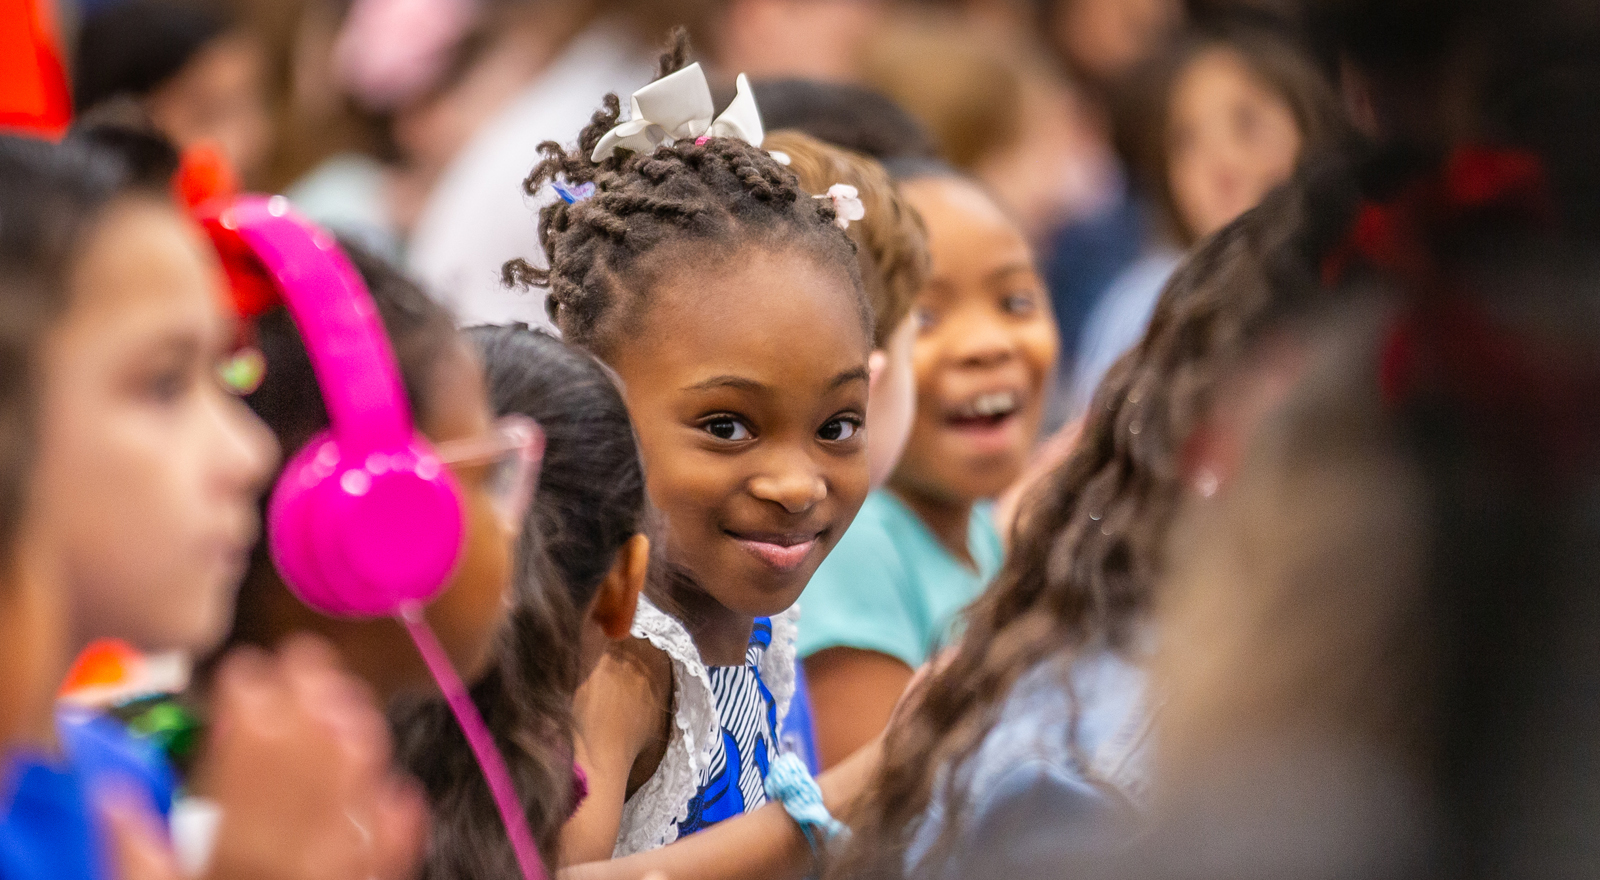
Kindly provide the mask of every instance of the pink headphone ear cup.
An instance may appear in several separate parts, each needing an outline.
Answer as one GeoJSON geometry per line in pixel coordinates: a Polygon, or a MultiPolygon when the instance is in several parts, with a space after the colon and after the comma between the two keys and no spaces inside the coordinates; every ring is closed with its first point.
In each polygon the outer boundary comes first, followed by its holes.
{"type": "Polygon", "coordinates": [[[315,528],[311,500],[315,489],[333,473],[339,458],[337,446],[325,431],[305,445],[286,465],[271,493],[267,514],[267,535],[269,550],[275,566],[288,587],[307,605],[324,613],[340,616],[349,613],[328,577],[322,573],[316,559],[315,543],[311,536],[315,528]]]}
{"type": "Polygon", "coordinates": [[[458,487],[423,437],[415,436],[410,446],[394,452],[369,454],[363,462],[347,462],[331,434],[320,434],[293,458],[274,490],[268,509],[268,539],[274,560],[290,589],[307,605],[325,614],[346,617],[373,617],[393,614],[406,601],[427,602],[443,588],[461,555],[464,539],[464,517],[458,487]]]}

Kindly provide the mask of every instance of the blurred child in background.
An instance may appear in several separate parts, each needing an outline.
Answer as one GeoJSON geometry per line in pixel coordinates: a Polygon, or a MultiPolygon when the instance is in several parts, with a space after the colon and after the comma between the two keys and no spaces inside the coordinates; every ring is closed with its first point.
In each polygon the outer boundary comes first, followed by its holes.
{"type": "Polygon", "coordinates": [[[1072,414],[1082,414],[1108,367],[1141,337],[1163,286],[1186,250],[1259,202],[1272,189],[1288,180],[1302,160],[1337,147],[1347,129],[1338,100],[1318,69],[1290,43],[1261,29],[1236,27],[1186,32],[1147,74],[1145,114],[1149,129],[1135,140],[1144,147],[1143,171],[1161,215],[1162,243],[1123,272],[1093,307],[1077,344],[1077,362],[1072,371],[1072,414]]]}
{"type": "Polygon", "coordinates": [[[1002,546],[984,501],[997,497],[1019,477],[1036,441],[1056,352],[1056,338],[1047,295],[1022,232],[975,182],[941,164],[912,162],[898,176],[904,197],[926,222],[932,270],[913,307],[919,333],[912,349],[917,403],[910,440],[886,487],[872,493],[857,521],[814,578],[805,599],[800,644],[811,688],[824,767],[843,758],[880,734],[912,675],[949,637],[956,615],[980,593],[1001,564],[1002,546]]]}
{"type": "MultiPolygon", "coordinates": [[[[510,435],[491,413],[480,362],[447,313],[390,266],[347,243],[344,247],[367,283],[394,348],[416,425],[434,442],[461,485],[466,515],[466,548],[449,586],[426,609],[428,619],[464,680],[477,680],[489,667],[495,638],[504,625],[516,537],[521,532],[521,512],[510,505],[526,503],[525,488],[505,479],[522,440],[510,435]]],[[[272,646],[289,633],[306,630],[323,634],[338,647],[348,663],[385,701],[406,690],[431,687],[431,678],[400,624],[393,619],[357,620],[324,617],[291,595],[269,557],[265,540],[255,544],[234,620],[231,640],[272,646]]],[[[286,308],[279,305],[255,320],[252,333],[265,361],[263,380],[245,399],[291,455],[329,423],[307,352],[286,308]]]]}
{"type": "Polygon", "coordinates": [[[1011,856],[991,840],[1022,821],[1051,827],[1063,853],[1104,841],[1105,821],[1144,807],[1149,784],[1149,735],[1156,709],[1146,702],[1145,669],[1158,638],[1150,623],[1166,534],[1183,485],[1184,444],[1274,301],[1268,267],[1286,248],[1281,230],[1299,221],[1300,203],[1284,198],[1210,238],[1169,284],[1145,341],[1118,363],[1101,388],[1076,449],[1024,499],[1009,557],[991,590],[974,606],[958,647],[886,738],[884,763],[838,876],[960,877],[1003,864],[1011,856]]]}
{"type": "MultiPolygon", "coordinates": [[[[493,727],[522,785],[521,796],[551,871],[557,854],[555,835],[574,805],[576,785],[564,715],[573,684],[576,644],[525,659],[509,657],[514,613],[518,633],[531,627],[545,636],[575,622],[549,606],[565,587],[547,569],[538,535],[524,518],[536,473],[531,464],[538,437],[514,417],[497,419],[491,408],[480,359],[446,311],[388,264],[347,243],[344,247],[366,282],[391,341],[417,426],[433,443],[460,486],[465,513],[464,552],[447,586],[423,611],[462,680],[480,685],[480,698],[514,686],[515,700],[496,700],[493,727]]],[[[330,617],[302,603],[285,585],[262,541],[256,544],[233,623],[231,642],[271,646],[300,630],[322,634],[387,706],[408,705],[437,694],[431,674],[400,623],[393,618],[353,619],[330,617]]],[[[466,813],[458,799],[484,782],[470,758],[447,784],[437,773],[443,747],[460,736],[448,714],[400,710],[395,717],[406,763],[426,780],[442,833],[427,858],[429,876],[451,876],[464,862],[492,870],[515,870],[504,844],[463,851],[459,834],[465,820],[483,818],[484,824],[471,826],[479,841],[505,841],[497,813],[466,813]]],[[[279,305],[255,320],[252,334],[265,359],[264,379],[246,399],[288,450],[297,449],[330,424],[308,355],[287,310],[279,305]]]]}
{"type": "Polygon", "coordinates": [[[121,0],[90,12],[81,23],[75,53],[74,100],[79,114],[113,100],[124,99],[134,102],[156,129],[182,149],[201,142],[216,145],[246,181],[259,181],[275,141],[267,83],[267,58],[262,44],[248,31],[238,26],[218,4],[200,4],[171,0],[121,0]]]}
{"type": "MultiPolygon", "coordinates": [[[[476,327],[467,333],[484,359],[491,402],[498,417],[521,415],[536,420],[546,438],[538,488],[519,542],[510,623],[497,648],[495,665],[472,689],[511,771],[536,838],[557,857],[557,833],[585,793],[584,783],[573,789],[572,696],[613,640],[627,638],[650,558],[643,467],[622,394],[606,369],[587,354],[548,335],[522,327],[476,327]]],[[[392,711],[401,762],[420,778],[437,810],[423,877],[520,878],[489,791],[455,719],[440,699],[407,700],[392,711]]]]}

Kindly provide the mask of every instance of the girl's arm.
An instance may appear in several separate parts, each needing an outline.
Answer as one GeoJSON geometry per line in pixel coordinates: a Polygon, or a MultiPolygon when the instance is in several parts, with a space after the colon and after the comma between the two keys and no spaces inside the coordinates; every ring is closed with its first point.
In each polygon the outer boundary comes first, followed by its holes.
{"type": "Polygon", "coordinates": [[[646,780],[655,767],[637,768],[641,754],[662,753],[671,725],[672,673],[668,656],[643,641],[632,640],[614,644],[578,691],[574,698],[575,758],[588,777],[589,796],[563,828],[561,836],[561,863],[572,864],[610,858],[620,829],[622,810],[632,783],[646,780]]]}
{"type": "Polygon", "coordinates": [[[898,658],[883,653],[855,648],[837,647],[819,651],[803,660],[810,695],[816,741],[821,767],[830,768],[852,755],[882,734],[913,677],[913,669],[898,658]]]}
{"type": "MultiPolygon", "coordinates": [[[[578,865],[561,871],[558,880],[636,880],[656,871],[671,878],[694,878],[698,880],[801,880],[814,870],[813,854],[798,826],[779,803],[769,803],[754,811],[722,822],[662,848],[614,860],[578,865]]],[[[875,741],[817,779],[829,811],[844,816],[875,774],[881,752],[881,743],[875,741]]]]}

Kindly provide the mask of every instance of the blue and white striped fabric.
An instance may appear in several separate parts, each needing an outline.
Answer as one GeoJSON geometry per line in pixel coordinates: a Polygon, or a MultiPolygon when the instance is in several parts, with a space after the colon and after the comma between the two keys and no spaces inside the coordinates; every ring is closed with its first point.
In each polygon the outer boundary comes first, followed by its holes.
{"type": "Polygon", "coordinates": [[[721,730],[721,742],[714,747],[710,763],[701,777],[697,793],[690,803],[687,816],[678,824],[679,839],[725,819],[756,809],[767,801],[764,785],[771,759],[778,754],[778,724],[776,700],[759,673],[762,658],[771,645],[772,627],[769,618],[757,618],[743,666],[707,668],[721,730]]]}

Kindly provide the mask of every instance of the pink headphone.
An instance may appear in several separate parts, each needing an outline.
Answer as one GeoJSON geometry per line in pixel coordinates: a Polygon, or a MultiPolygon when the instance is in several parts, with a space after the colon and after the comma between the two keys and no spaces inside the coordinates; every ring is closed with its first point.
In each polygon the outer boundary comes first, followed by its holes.
{"type": "Polygon", "coordinates": [[[308,606],[333,616],[370,617],[393,615],[408,601],[425,603],[438,593],[461,555],[464,539],[462,502],[456,483],[427,440],[414,428],[391,346],[360,274],[329,234],[297,216],[282,197],[247,196],[237,199],[207,225],[214,239],[235,235],[270,273],[300,333],[323,395],[331,426],[308,442],[287,465],[271,494],[266,532],[272,557],[289,588],[308,606]]]}
{"type": "Polygon", "coordinates": [[[311,439],[287,464],[268,501],[267,536],[273,560],[287,585],[305,604],[325,614],[347,617],[397,616],[406,628],[449,703],[483,771],[524,879],[545,880],[545,872],[506,766],[467,691],[422,615],[421,607],[441,591],[462,553],[465,538],[463,504],[458,486],[429,442],[414,427],[392,348],[365,283],[331,235],[295,214],[283,197],[244,196],[226,201],[219,212],[203,211],[199,216],[222,258],[243,315],[254,318],[280,295],[301,335],[325,402],[331,427],[311,439]]]}

